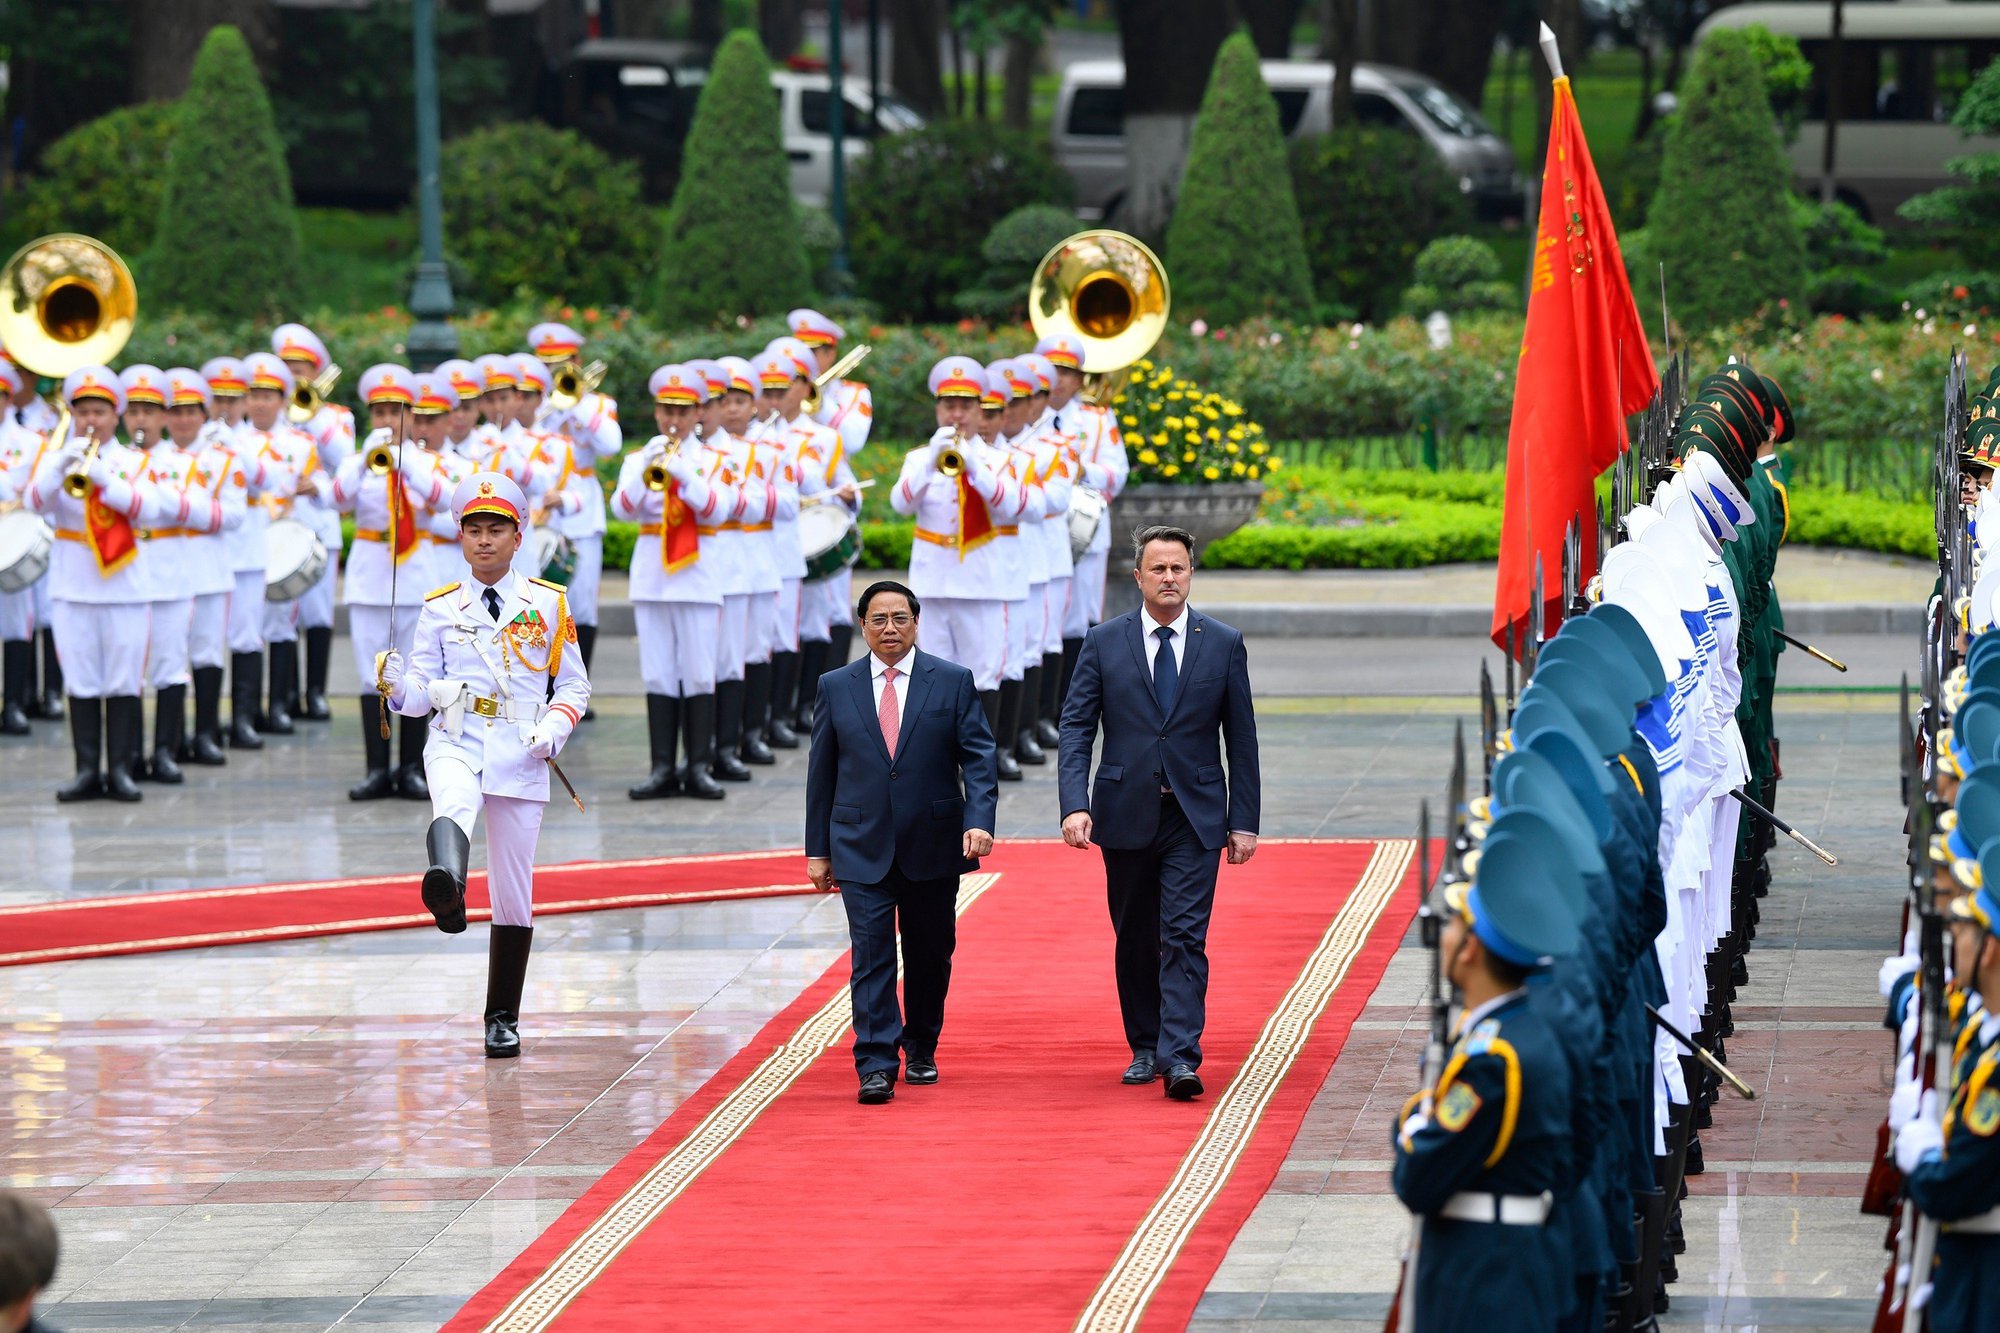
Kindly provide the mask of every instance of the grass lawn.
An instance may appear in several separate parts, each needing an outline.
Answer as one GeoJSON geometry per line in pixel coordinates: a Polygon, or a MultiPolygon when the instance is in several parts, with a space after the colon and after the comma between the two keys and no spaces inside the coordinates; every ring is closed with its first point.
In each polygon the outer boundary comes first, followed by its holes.
{"type": "Polygon", "coordinates": [[[304,308],[363,309],[400,304],[407,299],[417,241],[417,225],[414,212],[366,213],[341,209],[307,208],[299,210],[302,238],[302,287],[304,308]]]}

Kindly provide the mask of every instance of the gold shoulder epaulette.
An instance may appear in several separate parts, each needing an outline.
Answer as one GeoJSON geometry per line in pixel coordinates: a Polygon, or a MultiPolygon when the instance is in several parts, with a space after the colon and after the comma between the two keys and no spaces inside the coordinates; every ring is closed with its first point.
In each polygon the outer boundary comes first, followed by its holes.
{"type": "Polygon", "coordinates": [[[428,601],[455,591],[462,586],[462,582],[453,582],[437,588],[426,594],[424,601],[428,601]]]}
{"type": "Polygon", "coordinates": [[[559,593],[566,592],[565,586],[539,577],[530,577],[529,582],[559,593]]]}

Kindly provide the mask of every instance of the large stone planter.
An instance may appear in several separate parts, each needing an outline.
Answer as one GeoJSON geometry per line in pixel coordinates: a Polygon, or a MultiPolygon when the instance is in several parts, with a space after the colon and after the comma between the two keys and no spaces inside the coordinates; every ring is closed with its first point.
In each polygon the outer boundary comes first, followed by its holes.
{"type": "Polygon", "coordinates": [[[1197,558],[1209,543],[1237,530],[1256,516],[1264,490],[1262,481],[1195,484],[1145,483],[1130,485],[1114,501],[1107,516],[1111,534],[1104,615],[1106,619],[1137,607],[1141,603],[1131,574],[1133,533],[1152,524],[1168,524],[1186,529],[1195,537],[1197,558]]]}

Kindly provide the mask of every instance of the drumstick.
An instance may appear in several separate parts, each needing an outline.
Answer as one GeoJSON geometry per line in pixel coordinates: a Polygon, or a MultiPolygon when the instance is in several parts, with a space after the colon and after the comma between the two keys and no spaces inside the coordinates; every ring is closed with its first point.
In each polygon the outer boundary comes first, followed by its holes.
{"type": "MultiPolygon", "coordinates": [[[[806,497],[800,501],[801,508],[822,504],[835,502],[837,496],[835,491],[828,491],[806,497]]],[[[876,480],[872,478],[852,483],[854,489],[858,491],[872,487],[876,484],[876,480]]]]}

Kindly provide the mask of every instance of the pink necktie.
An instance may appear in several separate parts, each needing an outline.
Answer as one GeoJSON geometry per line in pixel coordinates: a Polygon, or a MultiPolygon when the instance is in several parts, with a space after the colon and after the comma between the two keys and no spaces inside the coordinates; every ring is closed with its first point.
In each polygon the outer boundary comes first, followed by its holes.
{"type": "Polygon", "coordinates": [[[895,755],[899,737],[899,711],[894,684],[899,672],[897,668],[885,668],[883,675],[884,683],[878,708],[878,721],[886,748],[891,758],[895,755]]]}

